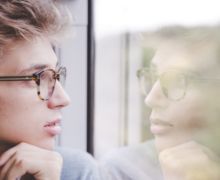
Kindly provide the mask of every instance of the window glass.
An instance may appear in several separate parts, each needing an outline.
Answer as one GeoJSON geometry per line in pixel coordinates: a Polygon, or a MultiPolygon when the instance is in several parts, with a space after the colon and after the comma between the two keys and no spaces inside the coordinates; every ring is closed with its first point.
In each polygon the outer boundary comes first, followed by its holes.
{"type": "MultiPolygon", "coordinates": [[[[101,159],[101,164],[105,167],[105,162],[115,162],[114,167],[131,179],[159,179],[163,176],[169,180],[172,175],[177,177],[190,176],[197,177],[201,170],[207,167],[207,161],[200,160],[207,157],[213,162],[219,158],[220,146],[216,144],[220,137],[218,130],[220,126],[218,122],[220,105],[218,97],[220,86],[219,60],[220,40],[220,15],[218,7],[218,1],[212,1],[186,0],[182,1],[168,0],[164,1],[158,0],[95,0],[96,73],[95,94],[95,159],[101,159]],[[178,173],[173,173],[173,163],[172,159],[175,155],[181,159],[179,167],[188,166],[178,173]],[[198,167],[198,171],[190,174],[190,163],[198,167]],[[202,157],[199,161],[192,161],[188,158],[202,157]],[[163,164],[168,159],[164,157],[172,157],[167,166],[163,164]],[[186,155],[188,162],[182,160],[186,155]],[[177,153],[179,149],[182,155],[177,153]],[[206,165],[201,167],[201,163],[206,165]],[[198,153],[202,151],[207,153],[198,153]]],[[[211,177],[208,169],[202,176],[211,177]]],[[[220,167],[217,162],[213,167],[220,167]]],[[[216,170],[213,174],[218,174],[216,170]]]]}

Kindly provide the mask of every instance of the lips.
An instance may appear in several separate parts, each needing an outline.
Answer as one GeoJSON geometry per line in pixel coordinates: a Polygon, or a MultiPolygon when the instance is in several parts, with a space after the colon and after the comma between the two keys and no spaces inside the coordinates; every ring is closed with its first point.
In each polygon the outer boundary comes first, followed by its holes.
{"type": "Polygon", "coordinates": [[[159,134],[157,135],[165,134],[172,130],[173,126],[171,123],[164,121],[160,119],[154,118],[150,118],[151,124],[151,125],[150,129],[153,134],[159,134]]]}
{"type": "Polygon", "coordinates": [[[61,120],[62,119],[57,119],[59,120],[56,120],[52,122],[50,122],[44,126],[44,129],[48,132],[53,135],[57,135],[61,133],[61,128],[58,124],[61,120]]]}

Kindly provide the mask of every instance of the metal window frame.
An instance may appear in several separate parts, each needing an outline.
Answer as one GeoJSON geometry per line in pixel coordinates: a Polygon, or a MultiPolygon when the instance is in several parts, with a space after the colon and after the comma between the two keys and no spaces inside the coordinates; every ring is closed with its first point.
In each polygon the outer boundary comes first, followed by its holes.
{"type": "Polygon", "coordinates": [[[88,0],[88,24],[87,39],[88,37],[87,46],[87,59],[88,57],[87,64],[87,152],[93,155],[94,153],[94,91],[95,77],[94,79],[95,71],[95,48],[94,39],[93,12],[94,3],[93,0],[88,0]]]}

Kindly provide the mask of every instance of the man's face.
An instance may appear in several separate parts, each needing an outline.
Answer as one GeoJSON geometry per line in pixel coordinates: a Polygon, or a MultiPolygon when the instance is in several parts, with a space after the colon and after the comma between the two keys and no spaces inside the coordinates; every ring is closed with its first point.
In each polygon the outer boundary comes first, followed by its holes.
{"type": "MultiPolygon", "coordinates": [[[[0,142],[1,146],[13,145],[24,142],[46,149],[52,149],[54,146],[54,135],[45,130],[45,125],[56,120],[61,120],[60,108],[67,106],[70,102],[70,99],[58,81],[56,83],[53,95],[48,101],[43,101],[38,98],[37,93],[36,85],[35,81],[16,81],[6,82],[0,81],[0,142]]],[[[0,75],[30,75],[39,71],[42,69],[47,68],[56,69],[57,58],[49,42],[43,38],[38,38],[33,42],[24,41],[6,55],[6,60],[0,65],[0,75]],[[33,67],[37,65],[37,68],[31,69],[33,67]]]]}
{"type": "MultiPolygon", "coordinates": [[[[152,108],[151,118],[151,131],[155,134],[156,145],[159,151],[179,145],[188,141],[194,140],[208,147],[214,151],[218,151],[219,149],[217,141],[220,137],[220,130],[219,132],[220,124],[220,98],[219,94],[220,90],[220,83],[212,83],[190,82],[187,88],[186,96],[181,101],[172,101],[166,98],[161,88],[159,81],[157,81],[154,85],[151,91],[145,99],[145,103],[152,108]]],[[[209,43],[202,45],[199,47],[191,49],[174,43],[167,43],[160,46],[153,59],[152,60],[152,69],[159,75],[170,70],[177,70],[189,74],[199,78],[209,78],[220,79],[220,75],[218,59],[214,52],[216,47],[213,44],[209,43]]]]}

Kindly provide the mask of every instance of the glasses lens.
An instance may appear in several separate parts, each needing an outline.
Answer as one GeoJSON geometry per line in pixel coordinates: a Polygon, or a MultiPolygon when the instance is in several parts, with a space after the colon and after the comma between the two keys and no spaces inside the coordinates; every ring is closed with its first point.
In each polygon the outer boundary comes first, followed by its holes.
{"type": "Polygon", "coordinates": [[[184,75],[178,72],[168,72],[164,74],[160,77],[160,79],[161,83],[164,94],[170,99],[173,100],[179,100],[184,96],[186,85],[186,80],[184,75]]]}
{"type": "Polygon", "coordinates": [[[59,75],[60,73],[59,77],[59,81],[63,88],[64,88],[66,79],[66,68],[63,68],[61,69],[59,75]]]}
{"type": "Polygon", "coordinates": [[[146,95],[144,96],[148,95],[151,90],[153,85],[155,81],[154,75],[153,75],[151,71],[147,69],[142,69],[144,70],[139,70],[138,73],[140,87],[142,94],[146,95]]]}
{"type": "Polygon", "coordinates": [[[40,94],[43,99],[47,99],[47,98],[51,97],[52,93],[53,94],[55,82],[54,75],[53,71],[47,70],[46,70],[41,74],[40,79],[40,94]]]}

